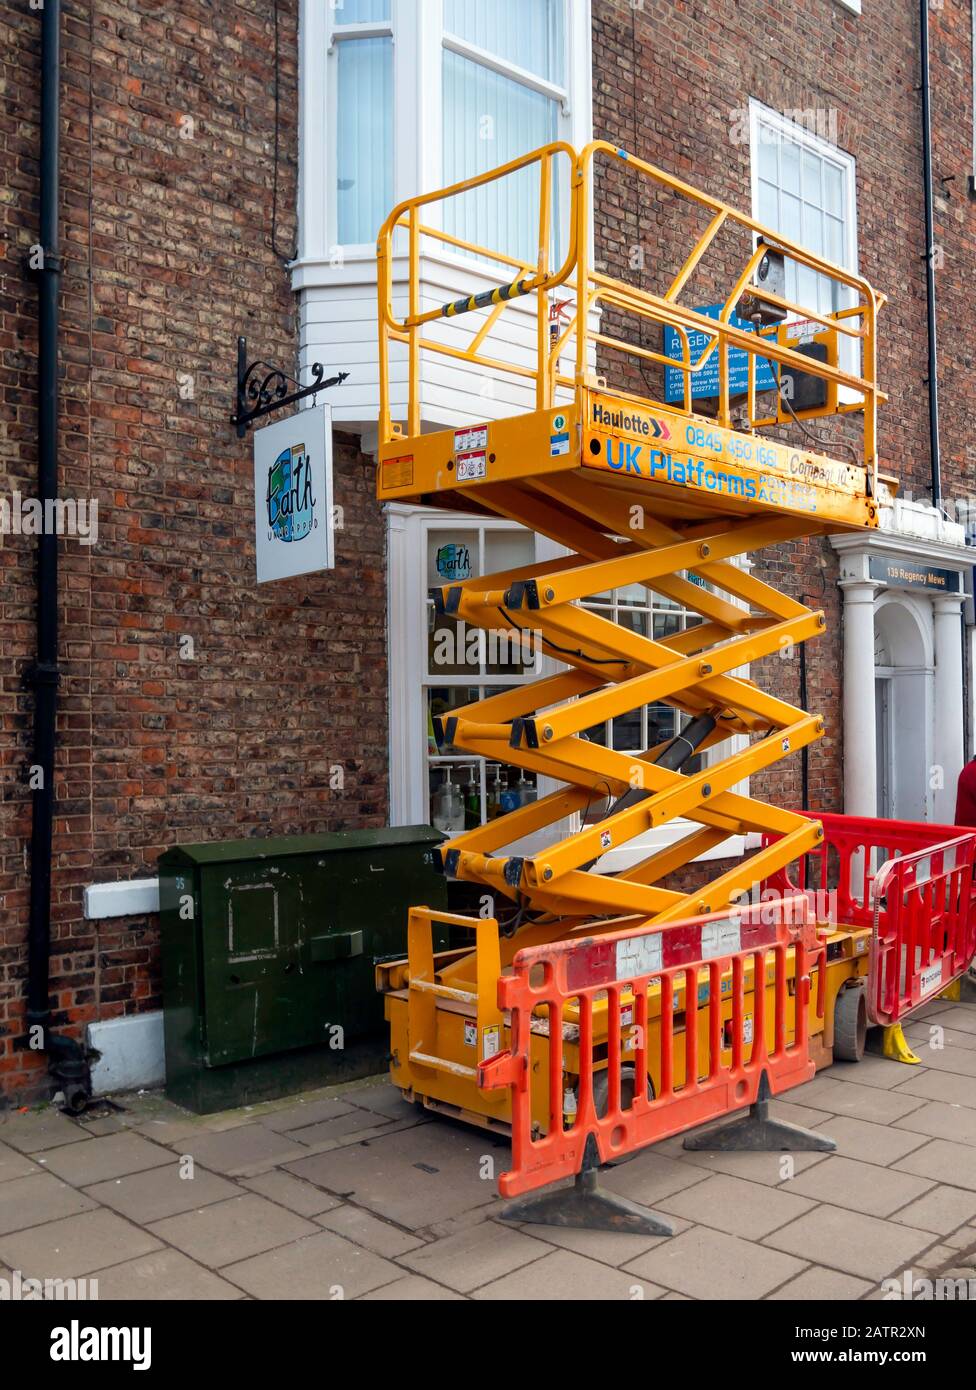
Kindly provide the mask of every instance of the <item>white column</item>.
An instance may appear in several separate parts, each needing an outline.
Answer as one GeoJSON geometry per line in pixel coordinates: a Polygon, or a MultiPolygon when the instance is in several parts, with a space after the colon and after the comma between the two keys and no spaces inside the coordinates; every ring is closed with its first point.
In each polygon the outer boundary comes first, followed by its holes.
{"type": "Polygon", "coordinates": [[[849,815],[874,818],[877,814],[876,719],[874,653],[874,598],[879,585],[869,581],[849,580],[840,582],[844,595],[843,623],[844,649],[843,689],[844,811],[849,815]]]}
{"type": "Polygon", "coordinates": [[[945,595],[934,599],[934,645],[935,651],[933,759],[936,773],[934,801],[934,816],[936,823],[953,824],[957,781],[964,762],[964,713],[961,616],[962,597],[945,595]]]}

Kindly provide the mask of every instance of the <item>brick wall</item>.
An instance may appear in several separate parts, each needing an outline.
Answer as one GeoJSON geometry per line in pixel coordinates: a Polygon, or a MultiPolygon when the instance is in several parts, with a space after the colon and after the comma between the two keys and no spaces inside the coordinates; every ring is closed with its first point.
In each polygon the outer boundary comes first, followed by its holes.
{"type": "MultiPolygon", "coordinates": [[[[98,545],[61,544],[62,654],[52,956],[54,1024],[65,1028],[160,1005],[156,918],[91,924],[82,917],[85,884],[152,873],[159,851],[170,843],[383,824],[387,816],[384,533],[368,464],[349,439],[337,439],[335,501],[343,510],[335,573],[260,588],[254,584],[251,447],[230,428],[238,332],[247,335],[252,353],[295,370],[296,306],[283,259],[294,247],[297,150],[296,0],[280,0],[281,118],[275,250],[271,243],[274,184],[274,41],[270,5],[263,0],[66,1],[63,34],[61,486],[64,495],[99,501],[98,545]],[[331,768],[344,768],[344,790],[333,790],[331,768]],[[185,637],[193,639],[193,660],[181,660],[185,637]]],[[[39,17],[25,0],[0,0],[0,168],[0,494],[36,492],[36,291],[22,266],[38,235],[39,17]]],[[[0,1088],[9,1100],[43,1090],[43,1060],[23,1048],[22,1023],[30,802],[19,775],[31,748],[31,707],[19,677],[33,650],[33,541],[0,536],[0,607],[4,661],[0,677],[0,1088]]]]}
{"type": "MultiPolygon", "coordinates": [[[[881,412],[881,462],[917,499],[930,500],[926,322],[918,6],[915,0],[866,0],[860,18],[833,0],[809,0],[777,7],[751,0],[594,0],[594,133],[751,212],[750,144],[738,138],[751,97],[779,111],[817,111],[836,126],[836,144],[856,157],[860,271],[890,299],[881,317],[879,378],[892,399],[881,412]]],[[[971,495],[976,464],[971,428],[976,409],[972,299],[976,258],[976,204],[967,194],[973,116],[969,0],[945,0],[932,8],[935,175],[938,226],[944,493],[947,498],[971,495]]],[[[808,644],[808,708],[826,715],[827,734],[809,753],[811,809],[842,810],[842,615],[836,556],[824,539],[774,547],[755,557],[755,574],[827,613],[827,634],[808,644]]],[[[676,272],[689,248],[691,227],[703,228],[672,197],[635,196],[634,181],[620,168],[605,176],[597,203],[598,239],[613,274],[632,281],[634,247],[643,248],[642,284],[655,290],[676,272]]],[[[798,754],[752,780],[752,793],[789,807],[802,804],[798,754]]],[[[799,661],[771,658],[752,669],[759,684],[799,703],[799,661]]],[[[717,242],[715,263],[726,275],[695,282],[703,304],[727,293],[728,270],[743,263],[717,242]]],[[[852,437],[844,421],[815,421],[814,429],[833,439],[852,437]]],[[[606,361],[613,382],[627,378],[624,362],[606,361]]],[[[647,394],[640,375],[630,366],[630,385],[647,394]]],[[[633,326],[617,322],[609,329],[636,338],[633,326]]]]}

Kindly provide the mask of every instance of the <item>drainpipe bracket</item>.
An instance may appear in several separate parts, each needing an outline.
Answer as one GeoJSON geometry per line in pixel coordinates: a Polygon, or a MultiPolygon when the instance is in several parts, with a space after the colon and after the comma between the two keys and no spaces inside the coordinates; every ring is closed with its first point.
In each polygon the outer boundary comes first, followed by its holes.
{"type": "Polygon", "coordinates": [[[22,674],[22,684],[25,689],[36,690],[43,687],[59,687],[61,678],[60,669],[56,663],[34,662],[26,666],[22,674]]]}
{"type": "Polygon", "coordinates": [[[47,274],[59,275],[63,273],[64,267],[64,260],[58,252],[46,247],[41,247],[41,264],[33,264],[33,255],[24,258],[24,265],[27,275],[32,278],[38,279],[47,274]]]}

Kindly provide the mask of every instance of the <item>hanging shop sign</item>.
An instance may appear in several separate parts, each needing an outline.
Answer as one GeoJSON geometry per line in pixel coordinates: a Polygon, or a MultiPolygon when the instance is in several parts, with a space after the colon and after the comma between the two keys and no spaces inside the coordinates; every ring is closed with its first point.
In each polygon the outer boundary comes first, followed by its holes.
{"type": "Polygon", "coordinates": [[[334,549],[332,489],[332,430],[330,406],[320,405],[254,432],[255,518],[257,581],[263,583],[334,568],[334,549]]]}
{"type": "Polygon", "coordinates": [[[872,555],[870,559],[870,577],[897,588],[917,588],[940,592],[958,594],[962,592],[961,577],[959,571],[930,566],[923,562],[880,555],[872,555]]]}

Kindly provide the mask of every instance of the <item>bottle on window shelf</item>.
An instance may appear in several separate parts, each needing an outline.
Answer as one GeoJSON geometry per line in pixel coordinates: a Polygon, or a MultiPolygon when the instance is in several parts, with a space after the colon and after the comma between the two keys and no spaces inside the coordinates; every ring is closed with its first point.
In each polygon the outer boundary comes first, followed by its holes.
{"type": "Polygon", "coordinates": [[[519,799],[518,804],[523,806],[537,800],[538,794],[537,787],[526,778],[524,770],[522,771],[515,789],[519,799]]]}
{"type": "Polygon", "coordinates": [[[491,783],[487,791],[486,810],[486,820],[491,821],[497,818],[502,813],[499,771],[496,767],[493,773],[491,783]]]}
{"type": "Polygon", "coordinates": [[[465,788],[463,792],[465,811],[465,830],[477,829],[482,823],[480,784],[477,767],[469,770],[471,775],[471,780],[465,788]]]}
{"type": "Polygon", "coordinates": [[[459,788],[451,782],[451,768],[446,766],[443,770],[445,780],[432,797],[432,825],[445,834],[459,832],[465,828],[465,805],[459,788]]]}

